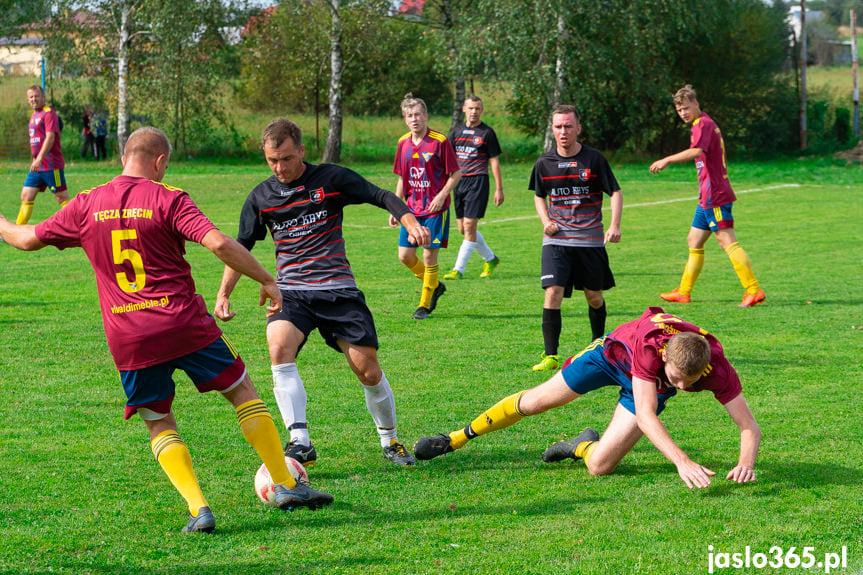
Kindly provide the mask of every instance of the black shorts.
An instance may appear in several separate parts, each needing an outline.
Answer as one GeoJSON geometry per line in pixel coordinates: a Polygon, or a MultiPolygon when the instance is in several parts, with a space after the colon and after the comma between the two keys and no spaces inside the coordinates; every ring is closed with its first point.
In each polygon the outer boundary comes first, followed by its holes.
{"type": "Polygon", "coordinates": [[[460,219],[465,217],[475,219],[479,219],[484,217],[488,202],[490,185],[489,180],[489,175],[483,175],[465,176],[460,179],[454,192],[454,203],[456,218],[460,219]]]}
{"type": "Polygon", "coordinates": [[[571,297],[573,289],[582,290],[602,291],[610,289],[615,286],[614,278],[609,265],[608,256],[605,247],[583,247],[552,245],[542,245],[541,283],[543,289],[553,286],[564,286],[564,297],[571,297]]]}
{"type": "Polygon", "coordinates": [[[270,318],[267,323],[282,320],[289,321],[306,336],[297,351],[301,350],[311,332],[316,328],[329,346],[341,353],[337,340],[357,345],[378,348],[378,340],[372,315],[365,301],[364,294],[357,288],[345,288],[328,290],[281,290],[283,301],[282,310],[276,315],[270,318]]]}

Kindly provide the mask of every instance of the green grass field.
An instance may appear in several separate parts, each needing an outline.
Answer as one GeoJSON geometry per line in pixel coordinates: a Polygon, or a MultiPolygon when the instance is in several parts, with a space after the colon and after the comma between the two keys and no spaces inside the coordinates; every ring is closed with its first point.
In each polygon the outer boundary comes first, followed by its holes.
{"type": "MultiPolygon", "coordinates": [[[[216,394],[199,395],[182,375],[175,403],[180,432],[191,448],[198,475],[219,522],[215,536],[184,536],[185,506],[152,457],[142,423],[122,420],[123,393],[104,341],[92,272],[81,250],[25,253],[0,245],[0,573],[377,573],[707,574],[709,553],[769,553],[810,550],[818,560],[846,549],[847,573],[863,573],[863,401],[863,231],[863,172],[823,158],[765,163],[731,163],[731,177],[737,191],[736,229],[768,297],[766,305],[738,310],[742,290],[726,256],[712,241],[692,304],[665,306],[718,335],[744,383],[744,393],[764,432],[755,483],[741,486],[723,480],[738,456],[737,428],[710,394],[678,394],[662,417],[674,438],[693,459],[718,472],[712,487],[688,491],[670,462],[643,439],[609,478],[590,477],[581,463],[543,464],[538,455],[554,440],[570,437],[587,425],[603,430],[613,410],[617,393],[607,388],[478,440],[456,453],[403,470],[385,463],[358,384],[341,358],[313,334],[298,361],[309,395],[310,428],[320,459],[311,472],[313,485],[333,493],[337,501],[324,511],[286,514],[262,506],[252,490],[258,461],[238,430],[232,408],[216,394]]],[[[381,363],[397,395],[400,437],[406,442],[461,427],[499,398],[544,381],[529,369],[541,354],[539,259],[541,231],[526,184],[530,165],[506,163],[504,167],[506,203],[490,210],[479,229],[504,261],[490,281],[479,281],[480,261],[474,255],[465,280],[452,283],[429,321],[412,321],[420,286],[396,258],[396,231],[386,228],[386,213],[367,205],[347,208],[345,224],[349,257],[378,324],[381,363]]],[[[623,239],[608,248],[618,287],[607,293],[609,328],[636,317],[678,281],[686,256],[685,238],[695,201],[695,173],[688,164],[652,177],[645,164],[613,165],[624,194],[623,239]]],[[[261,165],[176,164],[170,167],[166,182],[185,188],[222,230],[234,234],[241,202],[253,185],[268,174],[261,165]]],[[[275,414],[263,322],[253,281],[245,279],[231,299],[238,318],[222,326],[240,350],[265,401],[275,414]]],[[[564,301],[563,351],[576,354],[589,340],[586,303],[576,298],[564,301]]],[[[202,247],[190,244],[188,251],[200,292],[212,307],[223,267],[202,247]]],[[[14,218],[25,166],[4,164],[0,177],[0,212],[14,218]]],[[[78,163],[67,170],[71,190],[86,189],[110,179],[113,168],[78,163]]],[[[389,163],[352,166],[380,185],[393,186],[389,163]]],[[[811,568],[715,569],[716,573],[825,572],[817,565],[811,568]]],[[[57,207],[51,198],[39,195],[34,222],[48,217],[57,207]]],[[[441,254],[442,270],[453,264],[460,239],[453,229],[451,248],[441,254]]],[[[254,253],[271,269],[272,248],[259,244],[254,253]]]]}

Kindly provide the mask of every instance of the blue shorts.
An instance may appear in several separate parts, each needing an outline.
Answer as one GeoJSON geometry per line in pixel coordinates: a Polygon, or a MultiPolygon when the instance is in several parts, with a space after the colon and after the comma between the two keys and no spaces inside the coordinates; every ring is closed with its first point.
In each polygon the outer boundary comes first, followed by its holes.
{"type": "MultiPolygon", "coordinates": [[[[448,244],[449,226],[449,208],[447,210],[432,216],[416,218],[420,225],[427,227],[431,233],[431,242],[427,249],[447,248],[448,244]]],[[[408,247],[415,248],[419,246],[410,242],[406,228],[402,226],[400,231],[399,244],[400,247],[408,247]]]]}
{"type": "Polygon", "coordinates": [[[245,377],[246,370],[243,362],[224,334],[208,346],[185,356],[156,365],[136,370],[119,371],[120,379],[127,397],[124,419],[128,419],[140,409],[146,409],[157,414],[164,415],[170,413],[175,391],[175,383],[172,377],[174,370],[179,369],[185,371],[200,393],[214,390],[226,392],[245,377]]]}
{"type": "Polygon", "coordinates": [[[64,172],[61,168],[60,170],[54,170],[35,172],[29,172],[25,181],[24,187],[37,188],[41,191],[47,190],[54,194],[66,190],[67,188],[64,172]]]}
{"type": "MultiPolygon", "coordinates": [[[[575,393],[582,395],[599,388],[611,385],[616,385],[620,387],[619,396],[619,403],[635,416],[635,409],[631,378],[625,373],[608,362],[603,351],[604,337],[595,340],[581,352],[566,361],[561,372],[565,382],[575,393]]],[[[664,410],[666,401],[678,392],[674,387],[658,395],[657,416],[664,410]]]]}
{"type": "Polygon", "coordinates": [[[707,209],[697,205],[692,223],[692,227],[703,230],[708,230],[714,232],[720,229],[729,228],[733,228],[732,202],[721,206],[707,209]]]}

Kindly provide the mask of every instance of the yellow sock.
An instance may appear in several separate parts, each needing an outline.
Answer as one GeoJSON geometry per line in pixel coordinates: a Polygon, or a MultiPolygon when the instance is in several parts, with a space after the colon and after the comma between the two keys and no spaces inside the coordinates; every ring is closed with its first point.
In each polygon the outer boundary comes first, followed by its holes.
{"type": "Polygon", "coordinates": [[[60,206],[63,207],[67,205],[71,200],[71,198],[60,203],[60,206]]]}
{"type": "Polygon", "coordinates": [[[425,272],[425,266],[421,260],[417,259],[416,263],[411,267],[409,267],[410,271],[421,281],[423,281],[425,272]]]}
{"type": "Polygon", "coordinates": [[[519,421],[524,415],[519,409],[519,402],[526,391],[522,391],[503,399],[481,414],[463,429],[450,433],[450,444],[454,450],[462,447],[472,438],[505,428],[519,421]]]}
{"type": "Polygon", "coordinates": [[[269,471],[274,483],[283,485],[289,488],[295,488],[296,482],[288,470],[286,465],[277,430],[270,414],[263,402],[259,398],[244,403],[235,408],[240,427],[246,440],[257,452],[269,471]]]}
{"type": "Polygon", "coordinates": [[[30,202],[22,201],[16,221],[16,225],[23,225],[28,223],[30,218],[31,218],[34,207],[34,202],[30,202]]]}
{"type": "Polygon", "coordinates": [[[585,441],[580,443],[576,446],[575,453],[576,457],[580,457],[584,459],[586,465],[587,464],[592,454],[595,450],[598,445],[598,441],[585,441]]]}
{"type": "Polygon", "coordinates": [[[741,283],[747,292],[751,294],[757,294],[760,288],[757,279],[755,278],[750,259],[744,249],[740,246],[738,242],[733,242],[725,251],[731,261],[741,283]]]}
{"type": "Polygon", "coordinates": [[[151,448],[154,455],[173,485],[187,502],[190,512],[196,517],[200,507],[208,505],[197,480],[193,467],[189,450],[176,431],[168,430],[161,433],[151,441],[151,448]]]}
{"type": "Polygon", "coordinates": [[[430,266],[426,266],[423,278],[423,283],[420,302],[419,304],[421,307],[430,308],[433,293],[439,282],[438,278],[439,274],[439,265],[436,265],[430,266]]]}
{"type": "Polygon", "coordinates": [[[679,293],[684,294],[690,294],[699,275],[702,270],[704,261],[704,248],[698,249],[690,249],[688,259],[680,284],[679,293]]]}

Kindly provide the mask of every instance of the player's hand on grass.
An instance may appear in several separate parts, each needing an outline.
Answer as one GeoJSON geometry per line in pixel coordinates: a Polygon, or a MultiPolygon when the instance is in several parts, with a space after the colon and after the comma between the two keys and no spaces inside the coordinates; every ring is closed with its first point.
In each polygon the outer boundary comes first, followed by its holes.
{"type": "Polygon", "coordinates": [[[216,302],[214,309],[213,315],[223,321],[228,321],[233,318],[236,314],[230,311],[230,302],[228,298],[221,295],[217,295],[216,302]]]}
{"type": "Polygon", "coordinates": [[[745,483],[754,481],[756,478],[755,470],[751,467],[743,465],[738,465],[729,472],[726,479],[734,481],[738,483],[745,483]]]}
{"type": "Polygon", "coordinates": [[[677,464],[678,473],[681,478],[690,489],[696,487],[701,488],[708,487],[711,483],[710,476],[715,476],[714,472],[688,459],[685,461],[677,464]]]}
{"type": "MultiPolygon", "coordinates": [[[[270,303],[266,307],[267,311],[266,316],[267,318],[272,317],[279,313],[282,307],[282,296],[278,287],[274,281],[261,285],[260,294],[259,305],[264,305],[269,298],[270,303]]],[[[230,314],[231,318],[235,314],[230,314]]]]}

